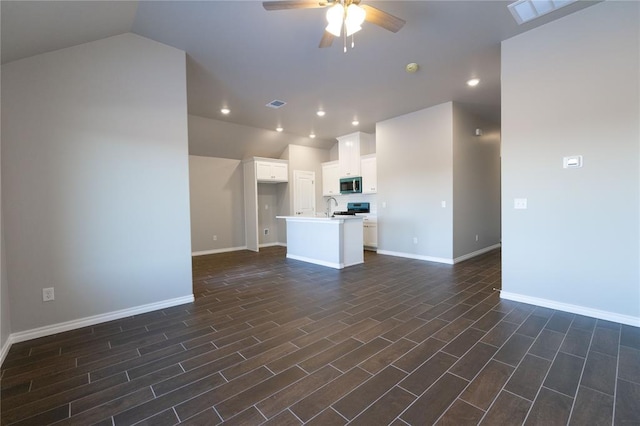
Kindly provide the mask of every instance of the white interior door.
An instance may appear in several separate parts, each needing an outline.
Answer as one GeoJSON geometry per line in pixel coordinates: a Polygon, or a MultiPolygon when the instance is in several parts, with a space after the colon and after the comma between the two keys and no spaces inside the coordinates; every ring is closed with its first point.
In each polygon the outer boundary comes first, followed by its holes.
{"type": "Polygon", "coordinates": [[[307,171],[293,170],[294,188],[294,198],[293,202],[294,208],[294,215],[299,216],[315,216],[315,172],[307,171]]]}

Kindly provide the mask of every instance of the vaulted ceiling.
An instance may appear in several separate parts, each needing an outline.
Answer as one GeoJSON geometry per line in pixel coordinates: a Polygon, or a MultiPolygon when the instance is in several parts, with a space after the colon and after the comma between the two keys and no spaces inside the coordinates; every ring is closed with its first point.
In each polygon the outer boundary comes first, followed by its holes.
{"type": "Polygon", "coordinates": [[[258,1],[41,1],[1,1],[2,63],[127,32],[131,32],[186,51],[187,67],[188,108],[190,114],[271,130],[281,125],[286,133],[305,137],[314,132],[321,141],[358,130],[374,132],[376,122],[449,101],[460,102],[478,114],[495,121],[500,121],[500,41],[595,3],[580,1],[524,25],[517,25],[503,1],[362,1],[404,19],[407,23],[399,32],[393,33],[367,22],[355,37],[355,47],[343,52],[343,39],[336,39],[330,48],[317,48],[326,23],[324,8],[268,11],[258,1]],[[276,99],[285,101],[286,105],[278,109],[267,108],[265,104],[276,99]],[[407,73],[404,67],[412,61],[420,65],[417,73],[407,73]],[[465,82],[474,76],[482,81],[474,88],[468,87],[465,82]],[[220,114],[222,106],[232,110],[228,116],[220,114]],[[315,114],[318,108],[327,112],[322,119],[315,114]],[[357,126],[351,125],[354,118],[361,123],[357,126]]]}

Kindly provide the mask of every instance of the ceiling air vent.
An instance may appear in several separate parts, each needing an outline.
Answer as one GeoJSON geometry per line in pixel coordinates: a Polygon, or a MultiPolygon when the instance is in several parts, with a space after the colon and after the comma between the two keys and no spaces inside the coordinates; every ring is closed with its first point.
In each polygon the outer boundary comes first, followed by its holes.
{"type": "Polygon", "coordinates": [[[274,100],[265,105],[268,107],[276,109],[281,107],[285,105],[286,103],[286,102],[279,100],[274,100]]]}
{"type": "Polygon", "coordinates": [[[508,7],[518,24],[522,24],[529,21],[575,2],[576,0],[520,0],[508,5],[508,7]]]}

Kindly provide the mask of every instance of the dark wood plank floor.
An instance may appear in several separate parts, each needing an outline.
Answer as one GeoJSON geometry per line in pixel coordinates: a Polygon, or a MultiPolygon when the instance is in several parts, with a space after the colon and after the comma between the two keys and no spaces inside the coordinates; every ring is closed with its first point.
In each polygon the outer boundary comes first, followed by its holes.
{"type": "Polygon", "coordinates": [[[453,266],[437,264],[366,253],[366,263],[340,271],[285,259],[285,249],[276,246],[257,253],[239,252],[193,258],[195,303],[158,311],[13,345],[2,367],[1,419],[3,425],[92,425],[175,425],[252,424],[293,425],[391,424],[396,425],[617,425],[640,424],[640,329],[633,327],[498,299],[501,275],[499,250],[453,266]]]}

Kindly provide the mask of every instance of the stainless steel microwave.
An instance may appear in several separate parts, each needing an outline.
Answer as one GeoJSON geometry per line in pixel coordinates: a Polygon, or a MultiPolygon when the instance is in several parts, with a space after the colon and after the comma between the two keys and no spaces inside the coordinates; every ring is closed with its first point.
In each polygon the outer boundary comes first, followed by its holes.
{"type": "Polygon", "coordinates": [[[351,178],[340,178],[340,193],[345,194],[362,193],[362,177],[355,177],[351,178]]]}

